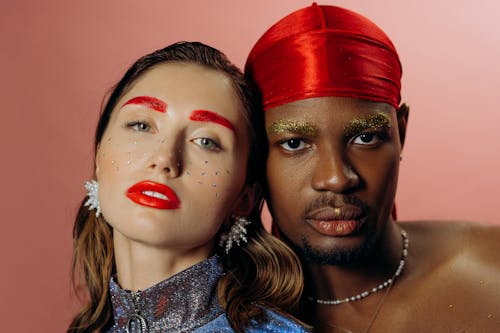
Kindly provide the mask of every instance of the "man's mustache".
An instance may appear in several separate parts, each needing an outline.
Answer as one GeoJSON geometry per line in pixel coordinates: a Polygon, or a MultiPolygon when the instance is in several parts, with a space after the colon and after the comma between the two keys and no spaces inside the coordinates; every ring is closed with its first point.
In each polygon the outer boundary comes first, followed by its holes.
{"type": "Polygon", "coordinates": [[[305,208],[304,212],[304,216],[306,216],[313,211],[324,207],[328,207],[339,208],[345,205],[352,205],[357,207],[366,213],[369,209],[368,205],[354,195],[341,195],[329,193],[321,195],[309,203],[305,208]]]}

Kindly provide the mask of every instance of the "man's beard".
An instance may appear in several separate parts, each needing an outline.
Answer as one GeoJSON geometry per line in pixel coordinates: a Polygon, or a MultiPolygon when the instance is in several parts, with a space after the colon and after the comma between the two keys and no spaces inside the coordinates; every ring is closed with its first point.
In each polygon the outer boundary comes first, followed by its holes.
{"type": "MultiPolygon", "coordinates": [[[[337,247],[325,250],[314,247],[306,237],[302,237],[299,245],[293,242],[289,242],[302,260],[308,262],[321,265],[346,266],[361,263],[370,258],[377,241],[376,234],[370,233],[362,244],[351,248],[343,247],[337,247]]],[[[317,198],[306,206],[303,215],[308,216],[310,212],[323,207],[337,207],[347,203],[359,207],[366,215],[370,210],[369,206],[354,195],[331,195],[324,194],[317,198]]]]}
{"type": "Polygon", "coordinates": [[[370,258],[374,251],[372,251],[376,244],[377,240],[375,236],[371,235],[362,244],[357,247],[351,248],[337,248],[329,250],[325,250],[314,248],[304,236],[301,240],[302,244],[301,246],[289,241],[288,243],[302,260],[307,262],[321,265],[344,266],[348,266],[354,264],[358,264],[363,262],[370,258]]]}

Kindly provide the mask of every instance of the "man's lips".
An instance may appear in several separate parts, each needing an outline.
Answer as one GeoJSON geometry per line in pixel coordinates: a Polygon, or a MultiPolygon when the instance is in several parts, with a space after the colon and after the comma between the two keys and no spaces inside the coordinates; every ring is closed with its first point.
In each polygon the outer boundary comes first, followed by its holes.
{"type": "Polygon", "coordinates": [[[306,221],[317,231],[322,234],[330,236],[347,236],[359,230],[363,223],[362,220],[364,213],[362,209],[353,205],[344,205],[340,207],[333,207],[327,206],[316,209],[306,215],[306,221]]]}
{"type": "Polygon", "coordinates": [[[363,214],[363,210],[356,206],[347,204],[342,206],[338,207],[325,206],[314,210],[306,214],[306,219],[319,220],[355,220],[360,218],[363,214]]]}
{"type": "Polygon", "coordinates": [[[142,181],[130,187],[125,195],[134,202],[141,205],[153,208],[162,209],[176,209],[180,207],[180,201],[175,192],[169,187],[165,185],[151,181],[142,181]]]}

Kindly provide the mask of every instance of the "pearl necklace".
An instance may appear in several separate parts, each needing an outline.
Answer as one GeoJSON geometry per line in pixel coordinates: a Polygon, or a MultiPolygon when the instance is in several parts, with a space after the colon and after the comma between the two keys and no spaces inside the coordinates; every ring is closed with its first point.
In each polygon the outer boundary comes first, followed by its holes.
{"type": "Polygon", "coordinates": [[[356,295],[342,299],[327,300],[317,299],[310,297],[306,297],[311,301],[315,302],[319,304],[334,305],[360,300],[372,294],[384,289],[389,286],[393,284],[395,280],[401,273],[405,265],[405,261],[408,254],[409,240],[407,234],[404,230],[401,230],[401,235],[403,243],[402,255],[398,266],[393,276],[382,283],[375,287],[370,290],[365,291],[356,295]]]}

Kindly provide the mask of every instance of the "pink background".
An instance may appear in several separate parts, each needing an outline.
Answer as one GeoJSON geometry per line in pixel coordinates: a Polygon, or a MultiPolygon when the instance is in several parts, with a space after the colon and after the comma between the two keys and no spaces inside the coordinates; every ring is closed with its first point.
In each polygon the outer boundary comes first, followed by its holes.
{"type": "MultiPolygon", "coordinates": [[[[242,66],[252,45],[270,24],[293,10],[309,5],[310,1],[227,0],[201,1],[134,0],[38,1],[3,0],[0,6],[0,63],[2,186],[1,202],[3,215],[0,236],[0,321],[5,332],[59,332],[64,330],[76,308],[69,284],[73,217],[84,193],[83,182],[92,175],[92,138],[103,95],[137,57],[178,40],[200,40],[221,49],[237,64],[242,66]]],[[[500,5],[494,0],[461,1],[339,0],[334,3],[358,11],[378,23],[390,36],[399,50],[404,69],[403,96],[412,108],[397,199],[400,219],[457,219],[499,224],[495,209],[498,205],[497,190],[500,186],[500,139],[498,133],[500,94],[500,5]]]]}

